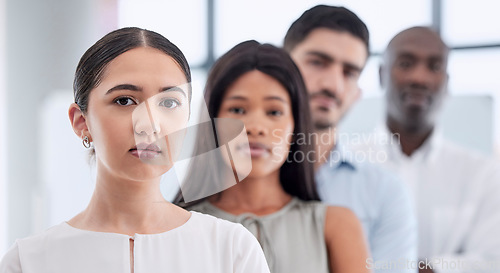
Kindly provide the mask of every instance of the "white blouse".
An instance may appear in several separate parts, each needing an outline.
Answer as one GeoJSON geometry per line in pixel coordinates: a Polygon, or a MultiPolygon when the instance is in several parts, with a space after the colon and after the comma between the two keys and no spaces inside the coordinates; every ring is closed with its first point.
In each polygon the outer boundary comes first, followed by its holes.
{"type": "Polygon", "coordinates": [[[191,212],[191,216],[185,224],[166,232],[157,234],[136,234],[132,236],[114,233],[97,232],[78,229],[71,226],[65,222],[51,228],[40,234],[17,241],[4,257],[0,264],[0,272],[5,273],[108,273],[131,273],[130,262],[130,239],[134,239],[134,273],[141,273],[174,272],[178,273],[209,272],[219,273],[230,272],[252,273],[269,272],[262,250],[255,237],[241,225],[196,212],[191,212]]]}

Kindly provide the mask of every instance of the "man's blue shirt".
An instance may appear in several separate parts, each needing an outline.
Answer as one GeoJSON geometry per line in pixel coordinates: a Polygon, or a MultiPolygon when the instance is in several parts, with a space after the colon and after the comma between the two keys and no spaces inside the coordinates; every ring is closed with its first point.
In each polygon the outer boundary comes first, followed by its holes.
{"type": "Polygon", "coordinates": [[[412,268],[417,259],[417,223],[410,195],[404,183],[394,175],[368,162],[367,155],[360,152],[353,152],[340,144],[327,155],[328,161],[321,166],[316,173],[317,187],[322,201],[331,205],[346,207],[352,210],[357,216],[361,222],[369,244],[372,260],[367,260],[367,266],[377,272],[417,272],[416,268],[412,268]]]}

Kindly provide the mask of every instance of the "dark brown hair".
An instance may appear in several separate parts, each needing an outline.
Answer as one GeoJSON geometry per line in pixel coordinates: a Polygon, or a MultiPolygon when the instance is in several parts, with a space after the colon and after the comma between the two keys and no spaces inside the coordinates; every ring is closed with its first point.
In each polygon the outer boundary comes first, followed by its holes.
{"type": "MultiPolygon", "coordinates": [[[[73,87],[75,102],[85,115],[88,107],[90,91],[99,85],[104,71],[108,64],[119,55],[129,50],[140,47],[151,47],[161,51],[173,58],[183,72],[188,82],[191,82],[191,74],[189,66],[185,57],[178,47],[177,47],[166,38],[158,33],[148,30],[132,27],[117,29],[109,33],[103,37],[88,49],[81,58],[76,69],[73,87]]],[[[189,87],[188,94],[191,99],[191,89],[189,87]]]]}
{"type": "Polygon", "coordinates": [[[369,53],[369,32],[366,26],[356,14],[343,7],[339,7],[323,5],[318,5],[306,11],[291,25],[284,39],[284,48],[287,52],[291,52],[297,44],[301,43],[308,35],[309,33],[318,28],[326,28],[332,30],[343,32],[347,32],[360,39],[366,45],[367,53],[369,53]]]}

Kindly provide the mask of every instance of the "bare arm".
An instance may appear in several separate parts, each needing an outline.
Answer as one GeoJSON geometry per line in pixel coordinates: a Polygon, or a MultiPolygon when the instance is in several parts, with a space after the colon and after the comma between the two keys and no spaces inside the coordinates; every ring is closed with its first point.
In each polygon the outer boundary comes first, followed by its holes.
{"type": "Polygon", "coordinates": [[[347,208],[331,206],[327,208],[325,223],[325,241],[327,245],[330,272],[355,273],[370,272],[366,265],[366,261],[369,255],[366,241],[363,234],[361,224],[353,212],[347,208]]]}

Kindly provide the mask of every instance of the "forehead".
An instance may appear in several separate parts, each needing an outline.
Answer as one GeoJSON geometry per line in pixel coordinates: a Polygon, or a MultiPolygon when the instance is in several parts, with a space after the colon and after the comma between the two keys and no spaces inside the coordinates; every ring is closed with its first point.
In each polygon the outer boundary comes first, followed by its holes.
{"type": "Polygon", "coordinates": [[[413,55],[414,57],[427,58],[435,58],[446,59],[448,50],[447,48],[440,38],[436,34],[426,30],[414,30],[402,34],[394,39],[388,49],[389,53],[394,57],[405,55],[413,55]]]}
{"type": "Polygon", "coordinates": [[[225,94],[225,97],[237,95],[240,96],[244,96],[254,98],[260,98],[268,96],[278,96],[289,102],[289,94],[285,87],[277,80],[270,76],[264,73],[257,70],[253,70],[242,75],[231,84],[228,88],[225,94]]]}
{"type": "Polygon", "coordinates": [[[180,66],[172,57],[157,49],[149,47],[139,47],[127,51],[119,55],[108,64],[103,75],[103,79],[110,78],[115,79],[126,78],[132,80],[136,77],[143,76],[150,76],[146,78],[152,78],[156,76],[161,76],[167,81],[171,81],[176,84],[182,84],[187,82],[186,78],[180,66]]]}
{"type": "Polygon", "coordinates": [[[326,28],[318,28],[313,30],[307,35],[303,41],[298,44],[292,51],[292,53],[306,54],[313,51],[324,53],[336,60],[341,61],[346,61],[358,65],[359,67],[363,67],[367,58],[367,50],[366,46],[362,40],[345,31],[337,31],[326,28]]]}

